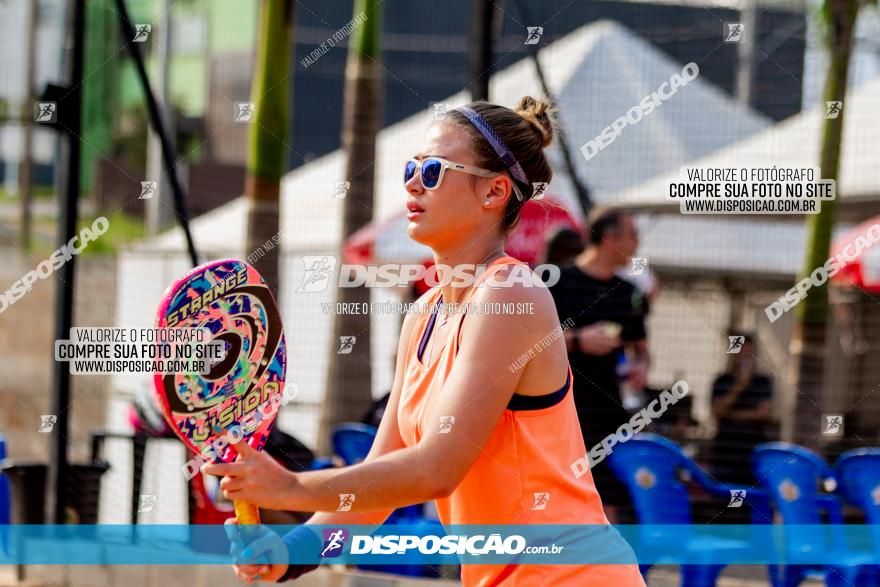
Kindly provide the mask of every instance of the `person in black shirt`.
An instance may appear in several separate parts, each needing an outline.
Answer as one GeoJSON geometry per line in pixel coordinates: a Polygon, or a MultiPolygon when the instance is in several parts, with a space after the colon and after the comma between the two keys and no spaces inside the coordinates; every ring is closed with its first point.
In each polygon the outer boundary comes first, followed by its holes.
{"type": "MultiPolygon", "coordinates": [[[[619,386],[623,380],[634,389],[641,390],[646,386],[649,360],[646,341],[645,318],[647,303],[641,291],[631,283],[615,275],[615,270],[627,264],[639,245],[634,219],[626,212],[614,208],[595,211],[588,220],[588,247],[575,258],[573,266],[562,268],[559,281],[550,288],[561,323],[574,323],[565,332],[566,347],[574,378],[574,396],[587,451],[607,436],[615,433],[620,425],[629,421],[630,415],[623,405],[619,386]]],[[[625,487],[612,473],[606,461],[597,464],[591,471],[609,520],[619,522],[631,516],[630,498],[625,487]]]]}
{"type": "Polygon", "coordinates": [[[767,427],[773,422],[772,407],[772,381],[769,377],[755,373],[756,349],[752,337],[745,335],[738,353],[731,354],[732,360],[729,370],[715,379],[712,390],[712,412],[718,423],[718,428],[713,447],[714,473],[719,480],[732,483],[753,485],[754,481],[750,466],[750,454],[756,445],[768,440],[767,427]]]}

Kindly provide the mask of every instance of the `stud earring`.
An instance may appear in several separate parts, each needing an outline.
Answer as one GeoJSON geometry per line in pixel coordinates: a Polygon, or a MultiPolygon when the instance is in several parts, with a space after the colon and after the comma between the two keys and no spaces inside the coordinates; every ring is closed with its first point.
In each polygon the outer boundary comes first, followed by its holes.
{"type": "Polygon", "coordinates": [[[488,201],[487,199],[484,203],[484,205],[487,205],[487,207],[490,203],[489,199],[488,201]]]}

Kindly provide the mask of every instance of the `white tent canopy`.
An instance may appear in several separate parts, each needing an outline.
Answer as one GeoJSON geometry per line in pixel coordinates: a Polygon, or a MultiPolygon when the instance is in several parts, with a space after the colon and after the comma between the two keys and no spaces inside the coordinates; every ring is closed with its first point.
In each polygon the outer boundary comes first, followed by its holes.
{"type": "MultiPolygon", "coordinates": [[[[588,184],[595,202],[608,202],[613,193],[733,143],[768,126],[770,121],[740,106],[699,76],[636,125],[627,127],[622,135],[599,155],[587,162],[578,149],[683,68],[679,64],[618,24],[606,21],[585,26],[541,50],[540,56],[549,87],[554,91],[577,171],[588,184]]],[[[300,255],[337,255],[341,248],[342,199],[333,199],[336,181],[344,181],[345,155],[340,149],[291,171],[282,179],[279,227],[283,231],[280,305],[289,349],[288,386],[294,381],[300,390],[295,410],[282,410],[278,423],[310,445],[317,437],[317,417],[323,400],[328,349],[334,347],[331,322],[323,309],[334,301],[335,287],[314,293],[294,293],[306,269],[300,255]]],[[[119,256],[117,324],[128,327],[150,326],[164,287],[189,268],[181,229],[176,229],[142,242],[119,256]]],[[[406,196],[402,183],[402,165],[417,149],[435,111],[426,101],[424,110],[379,132],[377,148],[374,219],[382,222],[403,210],[406,196]]],[[[193,220],[191,228],[198,251],[204,258],[245,257],[246,201],[242,197],[193,220]]],[[[398,316],[374,318],[370,334],[374,364],[371,391],[376,398],[389,389],[393,376],[391,359],[397,344],[398,316]]],[[[512,107],[523,95],[543,95],[532,61],[524,59],[493,76],[490,90],[494,101],[512,107]]],[[[580,212],[570,182],[562,170],[559,146],[556,142],[548,152],[557,174],[548,191],[576,213],[580,212]]],[[[132,375],[114,376],[114,387],[124,393],[150,386],[149,378],[132,375]]],[[[108,420],[112,427],[124,421],[125,401],[120,398],[108,420]]],[[[376,287],[371,292],[374,303],[394,299],[399,293],[376,287]]],[[[440,101],[452,108],[470,101],[463,91],[440,101]]]]}
{"type": "MultiPolygon", "coordinates": [[[[803,267],[804,255],[807,245],[806,224],[769,218],[759,220],[730,216],[682,216],[674,214],[637,214],[640,237],[640,250],[649,257],[649,265],[661,273],[671,270],[679,273],[707,275],[741,275],[758,276],[772,280],[791,280],[803,267]]],[[[833,234],[835,238],[850,228],[848,223],[835,227],[833,234]]]]}
{"type": "MultiPolygon", "coordinates": [[[[649,253],[652,267],[759,275],[791,278],[800,271],[807,242],[804,216],[682,216],[679,212],[679,204],[665,197],[670,182],[680,180],[680,171],[676,169],[612,196],[615,204],[646,212],[665,212],[661,214],[640,215],[641,249],[649,253]]],[[[845,221],[835,228],[835,236],[848,229],[852,223],[880,212],[880,119],[880,79],[856,88],[845,102],[844,130],[838,186],[838,218],[845,221]]],[[[824,108],[820,107],[799,114],[727,148],[687,164],[694,167],[735,168],[782,167],[818,167],[824,108]]]]}
{"type": "MultiPolygon", "coordinates": [[[[767,119],[741,106],[699,76],[636,125],[627,127],[616,141],[587,163],[578,149],[683,68],[677,63],[617,22],[601,21],[584,26],[540,51],[549,87],[556,93],[556,100],[578,171],[597,202],[609,202],[613,193],[735,142],[770,125],[767,119]]],[[[344,154],[340,149],[288,173],[282,182],[280,226],[285,235],[283,249],[304,252],[334,249],[340,246],[342,199],[332,199],[335,181],[344,181],[344,154]]],[[[427,103],[425,110],[379,132],[377,143],[375,218],[380,220],[402,211],[405,199],[402,183],[402,162],[416,151],[435,110],[427,103]]],[[[193,236],[199,250],[243,252],[245,227],[245,200],[241,198],[192,221],[193,236]]],[[[532,63],[526,58],[492,77],[491,91],[493,100],[512,107],[522,95],[543,95],[532,63]]],[[[559,170],[548,190],[577,213],[579,209],[570,180],[559,170]]],[[[170,251],[183,250],[182,232],[178,228],[150,241],[145,241],[137,248],[170,251]]],[[[441,100],[451,108],[469,102],[469,95],[462,92],[441,100]]],[[[557,142],[548,151],[555,170],[563,167],[557,142]]]]}
{"type": "MultiPolygon", "coordinates": [[[[869,204],[880,200],[880,117],[880,78],[872,82],[862,85],[852,92],[844,104],[845,116],[838,185],[838,198],[843,205],[869,204]]],[[[798,114],[764,131],[749,137],[727,148],[686,164],[691,167],[721,168],[818,167],[825,110],[823,105],[798,114]]],[[[631,188],[625,189],[613,195],[616,204],[636,208],[678,210],[679,204],[666,198],[669,183],[680,179],[680,171],[676,168],[631,188]]]]}

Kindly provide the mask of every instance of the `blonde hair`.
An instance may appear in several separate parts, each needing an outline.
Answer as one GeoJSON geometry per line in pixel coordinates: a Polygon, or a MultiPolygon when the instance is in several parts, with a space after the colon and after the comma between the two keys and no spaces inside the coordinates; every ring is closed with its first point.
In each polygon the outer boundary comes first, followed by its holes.
{"type": "MultiPolygon", "coordinates": [[[[543,149],[551,144],[557,124],[555,118],[556,111],[548,101],[536,99],[530,96],[523,96],[513,109],[483,101],[476,101],[467,105],[481,116],[490,126],[516,158],[531,183],[551,181],[553,173],[543,149]]],[[[491,171],[506,172],[507,167],[480,131],[460,112],[453,110],[448,113],[447,120],[459,125],[467,131],[474,141],[473,145],[477,166],[491,171]]],[[[533,192],[533,186],[524,184],[511,177],[525,197],[521,202],[515,197],[510,198],[502,220],[501,228],[505,233],[514,229],[518,221],[520,211],[533,192]]]]}

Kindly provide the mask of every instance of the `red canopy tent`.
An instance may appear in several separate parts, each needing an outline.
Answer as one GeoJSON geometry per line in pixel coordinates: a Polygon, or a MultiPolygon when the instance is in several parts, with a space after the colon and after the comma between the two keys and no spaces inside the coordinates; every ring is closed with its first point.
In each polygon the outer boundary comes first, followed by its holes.
{"type": "MultiPolygon", "coordinates": [[[[841,261],[843,265],[839,271],[832,277],[832,281],[843,284],[853,285],[869,293],[880,294],[880,244],[872,242],[868,235],[870,228],[876,225],[880,226],[880,215],[862,223],[848,231],[833,241],[829,255],[834,256],[842,252],[841,261]],[[852,261],[847,261],[846,258],[855,256],[852,261]]],[[[875,236],[880,236],[880,227],[870,231],[875,236]]]]}

